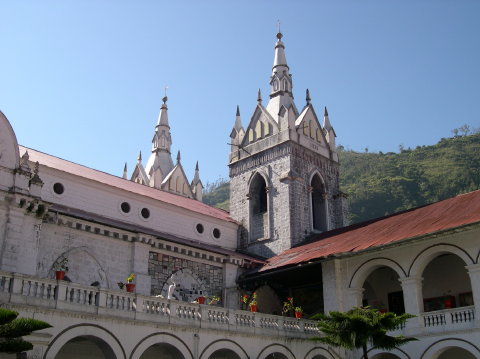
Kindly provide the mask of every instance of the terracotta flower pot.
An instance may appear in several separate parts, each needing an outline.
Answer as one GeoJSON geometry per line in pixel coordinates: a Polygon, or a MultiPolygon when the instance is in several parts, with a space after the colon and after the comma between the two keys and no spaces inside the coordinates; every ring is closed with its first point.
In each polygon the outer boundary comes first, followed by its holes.
{"type": "Polygon", "coordinates": [[[200,295],[197,299],[198,303],[201,304],[205,304],[205,297],[201,296],[200,295]]]}
{"type": "Polygon", "coordinates": [[[127,292],[134,292],[135,288],[135,284],[131,283],[126,283],[126,288],[127,292]]]}
{"type": "Polygon", "coordinates": [[[55,274],[56,279],[59,280],[64,280],[65,275],[65,271],[56,271],[55,274]]]}
{"type": "Polygon", "coordinates": [[[257,312],[258,307],[256,306],[258,305],[250,305],[249,307],[251,312],[257,312]]]}
{"type": "Polygon", "coordinates": [[[302,314],[304,313],[297,311],[295,313],[295,318],[302,318],[302,314]]]}

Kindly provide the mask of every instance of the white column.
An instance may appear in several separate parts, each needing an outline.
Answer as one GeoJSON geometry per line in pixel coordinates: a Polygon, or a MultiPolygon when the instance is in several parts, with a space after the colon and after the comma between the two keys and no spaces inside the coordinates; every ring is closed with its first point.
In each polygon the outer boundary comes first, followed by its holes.
{"type": "Polygon", "coordinates": [[[473,299],[475,307],[475,317],[477,322],[480,322],[480,264],[476,264],[472,265],[469,265],[465,267],[467,269],[470,279],[472,291],[473,299]]]}
{"type": "Polygon", "coordinates": [[[354,307],[358,307],[362,306],[362,303],[364,288],[356,287],[352,287],[347,289],[347,302],[348,308],[345,310],[349,310],[354,307]]]}
{"type": "Polygon", "coordinates": [[[405,312],[411,314],[418,316],[409,320],[406,324],[406,328],[412,328],[416,327],[423,326],[420,315],[423,313],[423,302],[422,287],[423,277],[408,277],[399,279],[402,287],[404,299],[405,312]]]}

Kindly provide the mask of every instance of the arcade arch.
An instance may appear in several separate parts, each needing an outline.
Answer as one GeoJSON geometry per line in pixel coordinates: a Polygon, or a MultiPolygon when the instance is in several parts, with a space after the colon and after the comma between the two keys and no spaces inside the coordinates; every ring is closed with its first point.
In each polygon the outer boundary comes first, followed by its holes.
{"type": "Polygon", "coordinates": [[[199,357],[199,359],[248,359],[248,355],[245,351],[240,345],[233,341],[225,339],[221,339],[213,342],[208,345],[202,352],[199,357]]]}
{"type": "Polygon", "coordinates": [[[193,359],[193,355],[187,344],[177,337],[168,333],[162,332],[150,335],[141,340],[133,350],[130,359],[148,359],[158,357],[164,357],[163,354],[168,359],[193,359]]]}
{"type": "Polygon", "coordinates": [[[473,305],[473,298],[471,285],[469,276],[465,266],[464,260],[455,254],[449,253],[443,253],[429,260],[422,273],[423,280],[422,285],[422,290],[425,312],[452,308],[473,305]]]}
{"type": "Polygon", "coordinates": [[[119,340],[109,331],[99,326],[88,324],[83,324],[67,328],[55,337],[50,344],[45,352],[44,359],[83,358],[126,359],[126,354],[119,340]],[[81,348],[87,348],[91,350],[94,355],[87,351],[81,348]]]}

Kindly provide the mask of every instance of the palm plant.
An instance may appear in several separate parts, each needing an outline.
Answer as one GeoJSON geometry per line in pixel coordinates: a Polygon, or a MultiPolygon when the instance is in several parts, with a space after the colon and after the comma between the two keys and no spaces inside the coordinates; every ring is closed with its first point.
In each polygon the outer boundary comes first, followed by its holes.
{"type": "Polygon", "coordinates": [[[387,335],[388,332],[394,330],[415,315],[405,314],[397,315],[391,312],[381,313],[378,310],[367,307],[355,307],[347,312],[341,312],[333,311],[326,315],[319,314],[313,318],[319,320],[318,324],[319,328],[326,336],[313,339],[326,344],[347,349],[362,348],[363,352],[363,359],[368,359],[367,347],[369,343],[374,348],[390,350],[407,343],[418,339],[409,337],[387,335]]]}
{"type": "Polygon", "coordinates": [[[18,312],[0,307],[0,352],[11,353],[18,353],[30,350],[34,347],[30,342],[24,340],[20,337],[31,334],[34,331],[49,328],[52,326],[45,322],[39,320],[28,318],[17,318],[18,312]]]}

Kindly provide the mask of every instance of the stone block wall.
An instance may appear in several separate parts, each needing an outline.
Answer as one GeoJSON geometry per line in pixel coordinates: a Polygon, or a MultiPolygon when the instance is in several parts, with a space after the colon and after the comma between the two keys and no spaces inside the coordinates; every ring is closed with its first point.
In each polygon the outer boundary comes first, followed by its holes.
{"type": "Polygon", "coordinates": [[[313,174],[316,170],[325,182],[327,206],[328,228],[333,229],[345,225],[344,205],[339,193],[338,163],[294,142],[286,142],[236,162],[230,164],[230,213],[233,218],[242,224],[239,246],[251,253],[265,257],[270,257],[292,247],[300,242],[312,232],[311,204],[310,193],[310,181],[313,174]],[[258,172],[266,179],[268,204],[268,229],[263,236],[257,235],[264,230],[262,221],[256,221],[250,217],[249,192],[249,182],[253,175],[258,172]]]}
{"type": "Polygon", "coordinates": [[[176,286],[175,295],[178,300],[189,301],[195,300],[200,295],[210,296],[215,295],[222,296],[222,292],[224,284],[223,268],[204,263],[155,252],[149,252],[148,272],[151,277],[151,295],[161,295],[166,297],[168,287],[171,283],[172,278],[187,278],[187,280],[176,280],[177,288],[176,286]]]}

